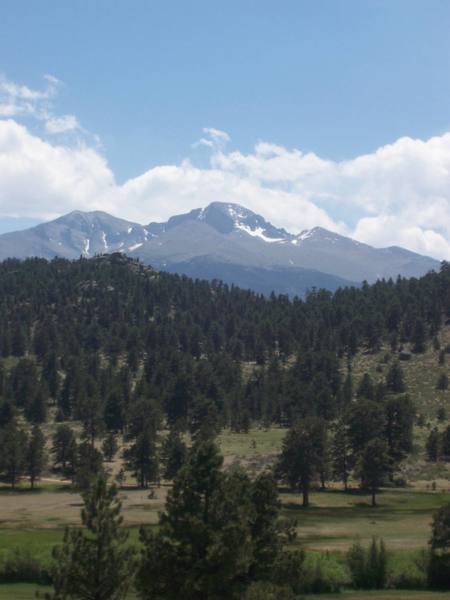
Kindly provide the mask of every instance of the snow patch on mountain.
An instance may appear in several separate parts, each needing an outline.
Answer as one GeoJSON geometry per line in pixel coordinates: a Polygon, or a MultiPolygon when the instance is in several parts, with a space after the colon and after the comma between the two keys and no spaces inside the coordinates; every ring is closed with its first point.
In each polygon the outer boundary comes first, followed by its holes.
{"type": "Polygon", "coordinates": [[[235,226],[237,229],[241,230],[254,237],[257,237],[268,243],[283,242],[285,238],[272,238],[268,237],[264,234],[265,230],[260,227],[254,228],[256,229],[251,229],[250,227],[240,223],[236,223],[235,226]]]}
{"type": "Polygon", "coordinates": [[[135,250],[143,245],[143,243],[141,242],[128,247],[128,251],[132,251],[135,250]]]}

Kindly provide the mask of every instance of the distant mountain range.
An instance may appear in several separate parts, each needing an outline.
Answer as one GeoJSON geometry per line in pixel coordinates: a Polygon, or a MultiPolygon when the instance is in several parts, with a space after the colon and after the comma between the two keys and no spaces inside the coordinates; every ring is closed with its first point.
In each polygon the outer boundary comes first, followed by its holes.
{"type": "Polygon", "coordinates": [[[41,224],[26,230],[0,235],[0,259],[11,257],[22,258],[36,256],[50,259],[57,256],[73,259],[80,256],[91,257],[97,254],[120,252],[136,257],[158,269],[185,274],[195,278],[218,279],[267,294],[273,292],[300,296],[313,287],[334,290],[341,286],[358,285],[364,280],[373,282],[380,278],[420,276],[431,270],[439,269],[439,261],[398,247],[378,249],[319,227],[304,231],[296,235],[275,227],[262,217],[239,205],[227,203],[213,202],[208,207],[172,217],[165,223],[152,223],[146,226],[120,219],[103,212],[73,212],[48,223],[41,224]]]}

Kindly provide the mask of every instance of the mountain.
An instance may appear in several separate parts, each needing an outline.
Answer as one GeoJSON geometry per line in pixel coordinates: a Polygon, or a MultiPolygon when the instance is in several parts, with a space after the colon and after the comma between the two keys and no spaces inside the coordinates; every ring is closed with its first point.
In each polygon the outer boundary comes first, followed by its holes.
{"type": "Polygon", "coordinates": [[[141,243],[147,240],[150,234],[143,226],[120,219],[100,211],[90,212],[74,211],[51,222],[40,224],[32,228],[0,235],[0,259],[11,257],[23,258],[33,256],[48,258],[59,256],[67,258],[77,258],[81,255],[87,256],[118,251],[131,252],[141,243]]]}
{"type": "Polygon", "coordinates": [[[25,258],[29,256],[77,258],[81,255],[88,257],[103,253],[124,252],[160,269],[186,274],[195,278],[218,279],[265,293],[272,292],[301,295],[314,286],[333,290],[346,285],[357,285],[364,280],[371,282],[381,278],[404,276],[419,276],[439,267],[439,261],[396,247],[378,249],[319,227],[304,231],[296,235],[275,227],[262,217],[239,205],[227,203],[214,202],[207,207],[171,217],[167,222],[143,226],[98,211],[85,213],[77,211],[27,230],[0,235],[0,259],[11,257],[25,258]]]}

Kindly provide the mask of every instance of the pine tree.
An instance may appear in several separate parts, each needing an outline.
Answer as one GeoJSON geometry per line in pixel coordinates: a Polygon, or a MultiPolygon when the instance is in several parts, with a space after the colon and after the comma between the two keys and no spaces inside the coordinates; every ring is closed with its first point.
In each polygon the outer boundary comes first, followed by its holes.
{"type": "Polygon", "coordinates": [[[113,432],[109,432],[106,436],[103,441],[102,446],[102,451],[106,460],[108,461],[112,461],[114,457],[118,450],[117,436],[113,432]]]}
{"type": "Polygon", "coordinates": [[[106,479],[102,476],[93,482],[91,487],[83,493],[84,507],[81,512],[83,529],[66,529],[63,546],[57,546],[53,552],[53,565],[51,570],[54,592],[45,596],[49,600],[64,600],[68,598],[76,598],[80,600],[124,600],[131,585],[136,566],[135,551],[128,543],[128,534],[122,529],[121,504],[117,497],[117,490],[115,486],[108,486],[106,479]]]}
{"type": "Polygon", "coordinates": [[[428,574],[428,582],[430,587],[434,589],[445,589],[450,590],[450,503],[439,509],[433,516],[432,529],[432,533],[430,541],[430,556],[428,574]]]}
{"type": "Polygon", "coordinates": [[[353,462],[352,449],[348,432],[348,427],[344,420],[342,419],[338,421],[335,429],[331,451],[333,474],[343,483],[345,492],[348,490],[348,482],[353,466],[353,462]]]}
{"type": "Polygon", "coordinates": [[[139,597],[143,600],[217,600],[231,600],[240,596],[253,577],[266,576],[278,554],[281,542],[278,523],[279,509],[275,483],[269,475],[261,475],[253,484],[245,473],[239,470],[227,473],[222,472],[221,468],[223,460],[216,445],[209,440],[197,442],[191,450],[188,461],[176,476],[172,490],[168,494],[165,511],[161,517],[158,532],[142,530],[141,539],[144,546],[143,559],[137,575],[137,588],[139,597]]]}
{"type": "Polygon", "coordinates": [[[163,475],[166,480],[173,480],[181,468],[185,464],[187,457],[187,448],[182,439],[180,432],[176,429],[172,428],[162,444],[162,451],[161,456],[164,467],[163,475]]]}
{"type": "Polygon", "coordinates": [[[437,384],[436,385],[436,389],[443,391],[447,390],[449,386],[449,381],[448,377],[445,373],[441,373],[438,378],[437,384]]]}
{"type": "Polygon", "coordinates": [[[26,472],[29,477],[31,489],[34,488],[36,480],[39,479],[46,465],[47,459],[45,449],[45,438],[39,426],[35,425],[32,430],[31,435],[29,436],[26,454],[26,472]]]}
{"type": "Polygon", "coordinates": [[[286,435],[277,467],[277,473],[288,481],[292,488],[301,491],[303,498],[303,506],[307,507],[309,503],[309,494],[312,481],[318,476],[324,458],[323,454],[325,447],[323,443],[324,430],[323,420],[310,417],[296,423],[286,435]]]}
{"type": "Polygon", "coordinates": [[[30,403],[26,408],[25,413],[26,416],[29,421],[35,424],[40,424],[44,423],[47,417],[47,413],[48,391],[45,385],[41,383],[36,393],[32,399],[30,403]]]}
{"type": "Polygon", "coordinates": [[[84,441],[77,447],[77,455],[75,459],[75,467],[74,480],[76,485],[82,492],[88,489],[96,478],[103,476],[104,472],[103,465],[103,458],[101,453],[88,441],[84,441]]]}
{"type": "Polygon", "coordinates": [[[440,454],[441,446],[440,442],[441,442],[440,436],[437,428],[435,427],[431,430],[426,443],[426,452],[428,461],[433,462],[437,462],[439,458],[440,454]]]}
{"type": "Polygon", "coordinates": [[[357,390],[357,394],[356,394],[358,398],[363,398],[367,400],[375,400],[375,390],[373,382],[371,376],[367,373],[365,373],[362,378],[359,385],[357,390]]]}
{"type": "Polygon", "coordinates": [[[399,362],[395,361],[390,368],[387,374],[386,379],[386,384],[388,391],[395,393],[402,393],[406,391],[406,385],[404,381],[404,374],[399,362]]]}
{"type": "Polygon", "coordinates": [[[0,437],[0,447],[2,451],[0,458],[0,467],[5,477],[6,481],[10,483],[12,488],[14,489],[19,479],[23,474],[25,469],[26,461],[27,435],[25,431],[17,425],[16,421],[12,420],[2,431],[0,437]]]}
{"type": "Polygon", "coordinates": [[[390,463],[387,443],[383,440],[375,439],[368,442],[362,454],[359,469],[362,485],[370,490],[372,501],[372,506],[376,507],[376,495],[380,486],[389,472],[390,468],[390,463]]]}
{"type": "Polygon", "coordinates": [[[70,426],[65,424],[60,424],[53,435],[51,452],[53,455],[54,464],[56,468],[60,468],[65,471],[69,459],[69,455],[72,445],[75,440],[74,432],[70,426]]]}
{"type": "Polygon", "coordinates": [[[444,430],[441,435],[441,441],[440,446],[441,454],[444,460],[449,461],[450,461],[450,425],[448,425],[444,430]]]}
{"type": "Polygon", "coordinates": [[[377,402],[361,399],[350,406],[345,415],[345,419],[348,426],[348,435],[353,451],[353,457],[356,462],[368,441],[379,438],[383,438],[385,434],[386,424],[386,417],[384,407],[377,402]]]}
{"type": "Polygon", "coordinates": [[[131,446],[124,451],[125,469],[131,472],[136,479],[140,488],[147,488],[150,483],[158,480],[159,476],[159,461],[156,448],[156,442],[155,435],[148,428],[138,434],[131,446]]]}
{"type": "Polygon", "coordinates": [[[413,428],[415,417],[415,408],[408,394],[402,396],[394,396],[388,397],[385,404],[386,420],[386,430],[385,434],[389,447],[389,453],[393,463],[401,461],[412,449],[413,441],[413,428]]]}
{"type": "Polygon", "coordinates": [[[426,348],[426,332],[424,322],[422,319],[417,319],[414,327],[413,340],[412,338],[413,346],[413,352],[418,353],[423,353],[426,348]]]}

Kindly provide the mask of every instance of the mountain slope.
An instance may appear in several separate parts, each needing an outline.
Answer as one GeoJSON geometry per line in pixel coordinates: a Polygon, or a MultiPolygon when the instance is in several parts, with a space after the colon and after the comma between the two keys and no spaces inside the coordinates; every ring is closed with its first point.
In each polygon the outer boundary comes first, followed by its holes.
{"type": "Polygon", "coordinates": [[[143,226],[120,219],[100,211],[88,212],[74,211],[51,222],[41,224],[30,229],[0,235],[0,258],[16,257],[21,258],[36,256],[51,258],[58,256],[69,258],[76,258],[81,255],[88,257],[97,254],[118,251],[129,252],[134,250],[138,244],[144,243],[151,235],[143,226]]]}
{"type": "Polygon", "coordinates": [[[166,223],[151,223],[145,226],[119,219],[102,212],[85,213],[77,211],[28,230],[0,235],[0,258],[38,256],[49,258],[59,255],[68,258],[115,252],[124,252],[158,268],[199,278],[218,279],[267,294],[273,290],[279,293],[303,295],[308,288],[321,287],[333,290],[341,286],[358,284],[364,280],[371,282],[381,278],[404,276],[419,276],[439,267],[438,261],[397,247],[378,249],[318,227],[304,231],[296,235],[275,227],[259,215],[237,204],[214,202],[207,207],[171,217],[166,223]]]}

